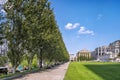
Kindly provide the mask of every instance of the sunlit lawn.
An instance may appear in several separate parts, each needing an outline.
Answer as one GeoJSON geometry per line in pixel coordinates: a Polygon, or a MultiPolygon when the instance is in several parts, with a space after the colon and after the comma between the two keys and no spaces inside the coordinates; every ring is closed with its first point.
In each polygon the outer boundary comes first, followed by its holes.
{"type": "Polygon", "coordinates": [[[109,63],[105,62],[71,62],[65,76],[64,80],[120,80],[120,63],[113,63],[107,62],[109,63]]]}

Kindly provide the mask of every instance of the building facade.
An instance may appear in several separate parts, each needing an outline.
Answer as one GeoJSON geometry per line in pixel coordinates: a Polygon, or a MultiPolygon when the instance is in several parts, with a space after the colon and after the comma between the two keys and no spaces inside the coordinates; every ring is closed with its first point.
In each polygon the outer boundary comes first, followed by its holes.
{"type": "Polygon", "coordinates": [[[100,46],[102,47],[97,47],[95,50],[95,52],[97,56],[101,56],[105,54],[107,51],[108,53],[108,46],[100,46]]]}
{"type": "Polygon", "coordinates": [[[77,55],[77,61],[87,61],[91,59],[91,55],[90,51],[89,51],[85,49],[84,50],[80,50],[77,54],[76,57],[77,55]]]}
{"type": "Polygon", "coordinates": [[[69,58],[70,61],[74,61],[75,55],[73,54],[69,54],[70,60],[69,58]]]}
{"type": "Polygon", "coordinates": [[[93,52],[92,50],[91,55],[92,60],[96,60],[97,58],[96,52],[94,50],[93,52]]]}
{"type": "Polygon", "coordinates": [[[111,43],[107,46],[103,46],[95,48],[94,55],[95,56],[97,61],[106,61],[113,60],[117,57],[120,52],[120,40],[116,40],[118,41],[115,41],[111,43]]]}
{"type": "Polygon", "coordinates": [[[109,51],[113,53],[113,57],[117,57],[117,56],[120,52],[120,40],[116,40],[118,41],[114,41],[114,42],[109,44],[109,51]]]}

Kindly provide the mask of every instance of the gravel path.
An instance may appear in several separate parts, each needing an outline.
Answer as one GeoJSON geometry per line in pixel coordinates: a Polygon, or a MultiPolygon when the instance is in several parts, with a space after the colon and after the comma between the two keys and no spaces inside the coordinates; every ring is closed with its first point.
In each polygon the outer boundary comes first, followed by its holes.
{"type": "Polygon", "coordinates": [[[28,74],[23,77],[16,79],[14,80],[63,80],[67,69],[69,64],[69,62],[64,64],[63,64],[59,66],[52,69],[48,69],[44,71],[36,72],[38,73],[28,74]]]}

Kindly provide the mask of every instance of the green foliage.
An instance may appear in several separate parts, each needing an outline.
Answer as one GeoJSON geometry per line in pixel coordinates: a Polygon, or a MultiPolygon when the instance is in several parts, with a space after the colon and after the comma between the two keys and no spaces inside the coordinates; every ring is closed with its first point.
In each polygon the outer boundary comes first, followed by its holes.
{"type": "Polygon", "coordinates": [[[31,69],[33,66],[34,68],[38,67],[37,55],[33,56],[33,59],[31,63],[30,64],[30,68],[29,65],[28,56],[27,58],[26,53],[23,57],[23,59],[21,63],[21,65],[27,67],[31,69]]]}
{"type": "Polygon", "coordinates": [[[4,33],[4,29],[5,21],[4,23],[5,17],[1,11],[0,13],[0,45],[1,45],[5,42],[3,41],[4,37],[3,33],[4,35],[3,31],[4,33]]]}
{"type": "Polygon", "coordinates": [[[15,70],[20,63],[21,63],[23,54],[23,46],[22,48],[23,42],[23,38],[22,38],[24,33],[23,32],[23,26],[22,22],[23,18],[21,13],[22,3],[21,5],[22,0],[18,0],[12,1],[14,0],[8,0],[6,4],[5,5],[5,9],[7,13],[7,20],[6,24],[8,25],[4,26],[5,28],[5,33],[4,31],[5,35],[4,33],[6,40],[7,38],[8,44],[8,49],[9,47],[8,51],[9,50],[7,54],[8,57],[14,69],[13,72],[14,74],[15,70]]]}
{"type": "Polygon", "coordinates": [[[1,55],[0,56],[0,66],[4,66],[6,62],[7,64],[8,61],[7,56],[1,55]]]}
{"type": "Polygon", "coordinates": [[[53,11],[50,6],[50,2],[47,1],[49,0],[24,0],[26,1],[20,0],[8,0],[8,1],[5,5],[5,10],[7,13],[7,21],[5,27],[5,32],[4,30],[5,35],[5,39],[6,38],[8,42],[8,46],[9,50],[7,54],[9,59],[13,66],[13,67],[17,67],[22,61],[22,59],[25,59],[27,61],[23,61],[23,65],[28,65],[29,69],[31,66],[29,65],[33,64],[34,66],[35,67],[40,66],[38,67],[42,68],[42,63],[44,59],[44,61],[53,62],[62,62],[67,61],[69,60],[69,56],[67,50],[63,41],[62,36],[56,22],[55,17],[53,11]],[[35,59],[34,57],[35,55],[35,59]],[[39,62],[39,66],[38,64],[39,62]]]}
{"type": "Polygon", "coordinates": [[[28,66],[28,63],[26,59],[23,59],[21,63],[22,66],[28,66]]]}
{"type": "Polygon", "coordinates": [[[85,56],[82,56],[82,55],[78,57],[78,61],[87,61],[91,59],[85,56]]]}
{"type": "Polygon", "coordinates": [[[77,61],[87,61],[91,60],[91,58],[90,53],[86,52],[81,53],[83,52],[78,53],[80,54],[84,54],[79,56],[78,55],[77,61]]]}
{"type": "Polygon", "coordinates": [[[35,55],[33,59],[32,66],[32,67],[37,68],[38,66],[38,62],[37,55],[35,55]]]}

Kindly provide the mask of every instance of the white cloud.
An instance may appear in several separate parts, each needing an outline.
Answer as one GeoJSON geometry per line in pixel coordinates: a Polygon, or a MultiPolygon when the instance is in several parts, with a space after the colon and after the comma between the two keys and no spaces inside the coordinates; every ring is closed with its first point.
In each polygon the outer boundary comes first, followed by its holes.
{"type": "Polygon", "coordinates": [[[79,34],[87,34],[94,35],[94,31],[90,30],[87,30],[84,26],[81,26],[79,32],[78,30],[79,34]]]}
{"type": "MultiPolygon", "coordinates": [[[[94,31],[87,29],[83,26],[80,26],[80,23],[76,23],[72,24],[73,23],[67,23],[65,26],[65,28],[71,30],[72,29],[76,29],[74,28],[80,27],[80,29],[78,31],[79,34],[83,34],[94,35],[94,31]]],[[[78,34],[77,38],[81,37],[79,36],[78,34]]]]}
{"type": "Polygon", "coordinates": [[[6,10],[2,9],[0,11],[4,13],[6,12],[4,11],[6,10]]]}
{"type": "Polygon", "coordinates": [[[78,23],[73,24],[71,23],[67,23],[65,26],[66,29],[74,29],[78,27],[79,26],[81,25],[78,23]]]}
{"type": "Polygon", "coordinates": [[[97,16],[97,20],[99,20],[104,16],[102,14],[98,14],[97,16]]]}

